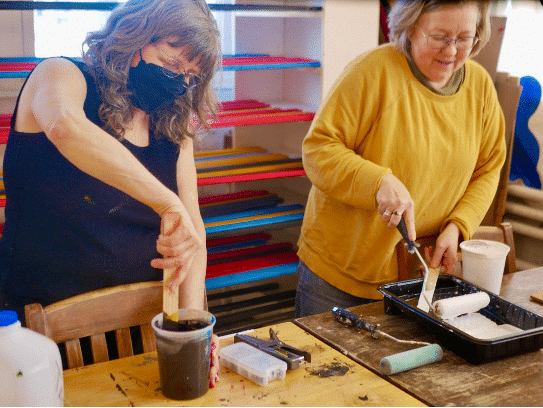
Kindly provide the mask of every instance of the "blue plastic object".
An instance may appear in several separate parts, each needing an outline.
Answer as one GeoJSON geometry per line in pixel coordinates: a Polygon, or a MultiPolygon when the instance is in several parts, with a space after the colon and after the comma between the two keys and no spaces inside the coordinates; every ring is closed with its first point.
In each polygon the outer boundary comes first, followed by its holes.
{"type": "Polygon", "coordinates": [[[530,118],[533,116],[541,102],[542,90],[541,86],[536,78],[529,76],[521,77],[520,84],[523,88],[520,98],[516,120],[510,174],[510,181],[521,179],[526,186],[534,188],[541,189],[542,186],[540,174],[538,174],[537,169],[540,153],[540,147],[538,142],[528,125],[530,118]]]}
{"type": "Polygon", "coordinates": [[[0,310],[0,327],[10,326],[18,321],[18,316],[16,312],[12,310],[0,310]]]}

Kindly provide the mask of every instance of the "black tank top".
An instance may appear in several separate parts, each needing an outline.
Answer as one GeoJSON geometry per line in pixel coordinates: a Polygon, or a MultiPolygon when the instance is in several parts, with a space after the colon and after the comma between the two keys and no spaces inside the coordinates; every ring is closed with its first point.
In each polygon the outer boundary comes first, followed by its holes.
{"type": "MultiPolygon", "coordinates": [[[[17,101],[5,154],[3,171],[7,199],[5,225],[0,243],[0,281],[8,306],[20,311],[24,304],[36,302],[46,305],[90,290],[135,282],[162,279],[162,270],[150,267],[150,260],[159,256],[156,250],[156,242],[160,229],[160,218],[153,210],[122,192],[82,172],[61,155],[44,133],[31,134],[14,131],[14,126],[19,100],[17,101]]],[[[150,134],[148,147],[138,147],[127,141],[121,141],[146,168],[171,190],[177,193],[176,172],[178,149],[174,143],[150,134]]],[[[87,94],[84,107],[87,117],[97,125],[101,125],[97,112],[101,102],[94,78],[85,64],[72,60],[81,70],[87,82],[87,94]]]]}

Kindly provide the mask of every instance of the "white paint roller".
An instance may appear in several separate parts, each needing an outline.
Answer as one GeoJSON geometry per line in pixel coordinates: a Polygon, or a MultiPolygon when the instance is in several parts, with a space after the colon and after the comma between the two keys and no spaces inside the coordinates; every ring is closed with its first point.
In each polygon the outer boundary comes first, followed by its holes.
{"type": "Polygon", "coordinates": [[[477,312],[490,304],[490,298],[488,294],[484,292],[475,293],[448,298],[436,301],[433,305],[434,313],[444,320],[449,320],[464,314],[477,312]]]}

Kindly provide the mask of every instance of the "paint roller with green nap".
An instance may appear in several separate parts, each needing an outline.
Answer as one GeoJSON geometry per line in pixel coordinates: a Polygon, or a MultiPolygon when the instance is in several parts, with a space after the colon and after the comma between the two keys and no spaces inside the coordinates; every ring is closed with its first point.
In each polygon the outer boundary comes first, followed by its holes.
{"type": "Polygon", "coordinates": [[[380,369],[383,374],[390,375],[405,371],[435,362],[440,361],[443,356],[443,352],[441,348],[438,344],[432,344],[424,342],[401,340],[394,337],[378,329],[379,325],[370,323],[362,319],[350,311],[336,307],[331,310],[334,318],[343,324],[370,332],[373,338],[377,338],[380,336],[385,337],[400,343],[416,345],[424,345],[422,347],[385,357],[380,361],[380,369]]]}

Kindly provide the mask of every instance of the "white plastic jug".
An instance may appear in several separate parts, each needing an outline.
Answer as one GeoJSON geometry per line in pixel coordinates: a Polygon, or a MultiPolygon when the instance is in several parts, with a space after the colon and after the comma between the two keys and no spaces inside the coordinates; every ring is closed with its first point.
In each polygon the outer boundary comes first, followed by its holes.
{"type": "Polygon", "coordinates": [[[57,344],[49,338],[22,326],[15,311],[7,310],[0,310],[0,406],[63,406],[64,390],[62,364],[57,344]]]}

